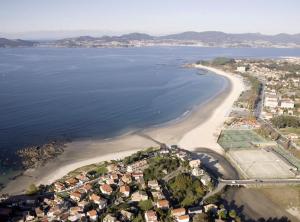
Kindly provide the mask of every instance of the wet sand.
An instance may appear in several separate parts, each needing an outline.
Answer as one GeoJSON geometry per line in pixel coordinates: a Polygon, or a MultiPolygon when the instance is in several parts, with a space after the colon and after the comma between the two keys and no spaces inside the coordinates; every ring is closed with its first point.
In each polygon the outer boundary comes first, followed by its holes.
{"type": "Polygon", "coordinates": [[[25,171],[23,175],[12,181],[0,192],[3,193],[18,194],[24,192],[29,185],[33,183],[37,184],[49,184],[62,177],[71,171],[82,166],[107,160],[123,158],[139,150],[153,146],[158,147],[159,143],[174,144],[179,144],[182,148],[193,150],[199,147],[205,147],[213,150],[223,155],[223,150],[217,143],[217,138],[225,120],[230,111],[233,104],[240,94],[244,89],[244,85],[242,80],[239,76],[221,71],[210,67],[197,66],[197,68],[206,69],[217,74],[225,77],[227,82],[215,97],[193,109],[190,114],[178,120],[176,120],[157,126],[133,132],[107,140],[92,140],[76,141],[66,144],[65,152],[54,160],[39,168],[25,171]]]}

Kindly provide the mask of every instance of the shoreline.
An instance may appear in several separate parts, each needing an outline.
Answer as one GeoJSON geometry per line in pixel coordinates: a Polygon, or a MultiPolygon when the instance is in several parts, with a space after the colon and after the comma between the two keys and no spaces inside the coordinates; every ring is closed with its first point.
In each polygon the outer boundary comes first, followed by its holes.
{"type": "Polygon", "coordinates": [[[118,159],[122,158],[142,149],[153,146],[158,146],[158,142],[169,144],[176,144],[188,150],[193,150],[199,147],[205,147],[213,150],[221,154],[225,151],[217,143],[217,138],[225,120],[234,102],[239,96],[244,89],[242,78],[234,74],[227,73],[213,68],[199,65],[195,65],[194,68],[204,69],[226,78],[226,86],[218,92],[210,99],[198,105],[187,114],[166,123],[159,124],[149,128],[123,134],[123,135],[107,139],[92,139],[67,143],[64,153],[44,166],[37,169],[30,169],[25,171],[23,175],[8,183],[0,192],[1,193],[8,193],[14,195],[24,192],[30,184],[35,183],[36,185],[43,184],[49,184],[62,177],[71,171],[83,166],[107,160],[118,159]]]}

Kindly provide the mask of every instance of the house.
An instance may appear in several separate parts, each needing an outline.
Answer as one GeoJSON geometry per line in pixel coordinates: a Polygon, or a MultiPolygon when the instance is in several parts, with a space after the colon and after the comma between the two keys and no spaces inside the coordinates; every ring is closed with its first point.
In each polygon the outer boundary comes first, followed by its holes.
{"type": "Polygon", "coordinates": [[[110,185],[106,184],[104,184],[100,186],[100,189],[103,194],[111,195],[112,191],[113,191],[110,185]]]}
{"type": "Polygon", "coordinates": [[[199,207],[191,207],[188,209],[188,213],[191,214],[198,214],[203,213],[202,207],[198,206],[199,207]]]}
{"type": "Polygon", "coordinates": [[[66,180],[65,183],[69,186],[75,186],[79,181],[75,178],[70,178],[66,180]]]}
{"type": "Polygon", "coordinates": [[[106,183],[110,185],[115,184],[116,184],[116,181],[115,180],[110,178],[111,179],[106,180],[106,183]]]}
{"type": "Polygon", "coordinates": [[[90,202],[88,202],[84,200],[81,201],[77,203],[79,207],[85,208],[84,207],[90,202]]]}
{"type": "Polygon", "coordinates": [[[87,181],[88,179],[85,174],[81,173],[82,174],[77,175],[75,178],[80,181],[83,182],[87,181]]]}
{"type": "Polygon", "coordinates": [[[165,200],[158,200],[156,206],[157,204],[157,208],[161,208],[165,209],[169,208],[169,201],[168,201],[164,199],[165,200]]]}
{"type": "Polygon", "coordinates": [[[148,187],[155,190],[160,190],[160,187],[157,180],[151,180],[149,181],[148,182],[148,187]]]}
{"type": "Polygon", "coordinates": [[[192,175],[197,177],[203,175],[204,174],[204,170],[203,170],[199,168],[193,168],[191,172],[192,175]]]}
{"type": "Polygon", "coordinates": [[[145,213],[145,218],[146,222],[157,222],[157,215],[155,211],[151,210],[147,211],[145,213]]]}
{"type": "Polygon", "coordinates": [[[79,214],[75,215],[69,215],[67,219],[69,219],[66,221],[74,222],[79,221],[79,220],[81,217],[81,215],[79,214]]]}
{"type": "Polygon", "coordinates": [[[212,211],[217,211],[218,207],[217,205],[213,204],[207,204],[209,205],[205,205],[204,208],[204,212],[207,213],[209,211],[214,210],[212,211]]]}
{"type": "Polygon", "coordinates": [[[296,140],[300,137],[296,134],[294,133],[289,133],[287,136],[287,137],[292,140],[296,140]]]}
{"type": "Polygon", "coordinates": [[[192,168],[196,168],[200,167],[201,161],[198,159],[194,160],[189,161],[189,166],[192,168]]]}
{"type": "Polygon", "coordinates": [[[58,192],[64,190],[65,189],[65,185],[63,183],[59,182],[55,182],[54,185],[54,191],[58,192]]]}
{"type": "Polygon", "coordinates": [[[108,214],[103,218],[103,222],[116,222],[117,220],[118,219],[110,214],[108,214]]]}
{"type": "Polygon", "coordinates": [[[77,207],[71,207],[69,210],[70,215],[77,215],[83,212],[83,207],[75,206],[77,207]]]}
{"type": "Polygon", "coordinates": [[[70,194],[70,198],[73,200],[78,202],[82,199],[83,195],[84,194],[80,193],[77,189],[77,191],[75,191],[70,194]]]}
{"type": "Polygon", "coordinates": [[[38,206],[36,209],[35,207],[35,212],[36,216],[40,218],[45,216],[45,214],[43,210],[41,210],[38,206]]]}
{"type": "Polygon", "coordinates": [[[53,218],[57,215],[58,215],[62,212],[61,211],[58,206],[53,206],[55,207],[52,207],[48,210],[47,215],[48,217],[53,218]]]}
{"type": "Polygon", "coordinates": [[[134,172],[133,174],[132,172],[132,176],[136,181],[140,181],[141,178],[143,178],[143,172],[134,172]]]}
{"type": "Polygon", "coordinates": [[[265,107],[276,108],[278,105],[278,97],[275,95],[266,94],[265,96],[264,105],[265,107]]]}
{"type": "Polygon", "coordinates": [[[176,219],[177,222],[189,222],[190,218],[189,219],[189,215],[181,215],[183,216],[178,216],[176,219]]]}
{"type": "Polygon", "coordinates": [[[293,100],[287,99],[283,99],[285,100],[281,100],[280,105],[281,108],[293,109],[295,106],[295,104],[293,100]]]}
{"type": "Polygon", "coordinates": [[[211,182],[211,177],[207,174],[203,174],[205,175],[202,175],[200,180],[203,185],[206,186],[211,182]]]}
{"type": "Polygon", "coordinates": [[[119,166],[118,168],[117,164],[109,164],[107,167],[108,172],[115,172],[119,170],[119,166]]]}
{"type": "Polygon", "coordinates": [[[33,221],[35,217],[28,212],[25,217],[25,221],[33,221]]]}
{"type": "Polygon", "coordinates": [[[130,220],[132,219],[133,213],[130,212],[125,210],[121,210],[121,214],[125,219],[130,220]]]}
{"type": "Polygon", "coordinates": [[[91,210],[87,212],[87,216],[89,216],[90,220],[93,221],[97,221],[98,217],[97,212],[96,210],[91,210]]]}
{"type": "Polygon", "coordinates": [[[87,183],[82,186],[82,191],[83,189],[86,193],[92,190],[93,187],[92,186],[90,183],[87,183]]]}
{"type": "Polygon", "coordinates": [[[89,196],[89,199],[94,202],[94,203],[99,205],[99,209],[103,209],[106,208],[107,204],[107,200],[104,198],[102,198],[102,197],[95,194],[93,194],[89,196]]]}
{"type": "Polygon", "coordinates": [[[154,198],[159,200],[164,199],[165,199],[165,198],[164,194],[160,191],[152,191],[151,193],[153,197],[154,198]]]}
{"type": "Polygon", "coordinates": [[[130,193],[130,187],[128,185],[124,185],[120,187],[120,193],[122,193],[125,197],[129,197],[130,193]]]}
{"type": "Polygon", "coordinates": [[[186,214],[186,209],[184,208],[175,208],[177,209],[172,209],[171,211],[171,215],[174,217],[178,217],[186,214]]]}
{"type": "Polygon", "coordinates": [[[131,200],[137,202],[145,200],[148,200],[148,197],[146,193],[141,191],[137,191],[133,193],[131,197],[131,200]]]}
{"type": "Polygon", "coordinates": [[[171,153],[170,152],[170,150],[166,147],[161,147],[159,151],[159,153],[163,155],[171,153]]]}
{"type": "Polygon", "coordinates": [[[115,180],[113,181],[117,182],[119,178],[117,173],[114,173],[110,174],[110,179],[115,180]]]}
{"type": "Polygon", "coordinates": [[[132,182],[132,179],[131,174],[124,174],[121,179],[122,179],[123,182],[128,184],[132,182]]]}
{"type": "Polygon", "coordinates": [[[176,153],[176,155],[179,159],[183,161],[187,160],[187,153],[183,151],[178,151],[180,152],[176,153]]]}
{"type": "Polygon", "coordinates": [[[241,73],[245,73],[247,71],[247,67],[243,66],[238,66],[236,70],[237,71],[241,73]]]}
{"type": "Polygon", "coordinates": [[[141,160],[139,161],[138,161],[134,163],[127,166],[127,172],[140,172],[144,170],[149,166],[146,160],[141,160]]]}

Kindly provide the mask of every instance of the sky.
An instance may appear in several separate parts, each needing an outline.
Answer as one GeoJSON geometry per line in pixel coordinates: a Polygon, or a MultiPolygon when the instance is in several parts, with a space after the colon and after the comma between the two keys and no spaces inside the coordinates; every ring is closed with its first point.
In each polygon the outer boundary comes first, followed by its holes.
{"type": "Polygon", "coordinates": [[[300,7],[300,0],[0,0],[0,33],[35,33],[37,36],[41,31],[64,32],[70,31],[93,32],[101,34],[119,34],[131,32],[143,32],[156,35],[168,34],[186,31],[222,31],[230,33],[235,33],[258,32],[265,34],[290,33],[300,33],[300,15],[299,11],[300,7]]]}

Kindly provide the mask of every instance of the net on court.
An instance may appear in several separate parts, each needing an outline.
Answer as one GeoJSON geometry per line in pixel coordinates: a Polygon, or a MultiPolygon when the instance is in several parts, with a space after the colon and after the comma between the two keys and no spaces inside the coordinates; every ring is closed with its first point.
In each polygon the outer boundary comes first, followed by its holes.
{"type": "Polygon", "coordinates": [[[262,137],[253,131],[251,130],[223,130],[220,135],[218,141],[218,142],[223,148],[227,150],[230,149],[245,149],[254,147],[253,143],[263,143],[267,141],[262,137]]]}

